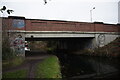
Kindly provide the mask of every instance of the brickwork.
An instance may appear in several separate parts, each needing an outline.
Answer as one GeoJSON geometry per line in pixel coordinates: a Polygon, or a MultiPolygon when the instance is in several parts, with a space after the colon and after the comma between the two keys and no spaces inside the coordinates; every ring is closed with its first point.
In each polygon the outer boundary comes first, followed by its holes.
{"type": "Polygon", "coordinates": [[[120,0],[118,3],[118,22],[120,25],[120,0]]]}
{"type": "Polygon", "coordinates": [[[79,22],[73,22],[59,21],[49,21],[45,20],[47,21],[43,20],[26,20],[26,31],[82,31],[93,32],[97,31],[95,32],[118,32],[118,31],[120,28],[120,26],[111,24],[103,24],[91,23],[87,23],[83,22],[85,23],[79,22]]]}
{"type": "Polygon", "coordinates": [[[19,18],[3,18],[3,25],[5,30],[25,30],[25,19],[21,18],[23,19],[19,18]]]}
{"type": "Polygon", "coordinates": [[[68,22],[64,21],[66,22],[60,21],[44,21],[38,20],[40,21],[36,20],[26,20],[26,31],[93,31],[94,30],[92,25],[94,24],[85,23],[75,22],[68,22]]]}
{"type": "Polygon", "coordinates": [[[16,19],[18,20],[11,18],[6,19],[4,21],[4,25],[6,25],[8,30],[18,30],[33,31],[76,31],[91,32],[119,32],[120,28],[120,25],[110,24],[95,23],[79,22],[65,21],[45,20],[29,19],[16,19]],[[14,27],[18,25],[18,24],[21,25],[21,24],[25,26],[21,27],[23,26],[19,27],[14,27]],[[14,24],[15,23],[17,24],[14,24]]]}

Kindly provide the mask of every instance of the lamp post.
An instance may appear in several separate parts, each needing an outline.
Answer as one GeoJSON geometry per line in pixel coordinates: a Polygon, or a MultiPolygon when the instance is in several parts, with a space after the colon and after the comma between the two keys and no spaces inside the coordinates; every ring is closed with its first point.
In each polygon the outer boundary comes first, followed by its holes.
{"type": "Polygon", "coordinates": [[[95,8],[94,6],[90,11],[90,19],[92,23],[92,12],[95,8]]]}

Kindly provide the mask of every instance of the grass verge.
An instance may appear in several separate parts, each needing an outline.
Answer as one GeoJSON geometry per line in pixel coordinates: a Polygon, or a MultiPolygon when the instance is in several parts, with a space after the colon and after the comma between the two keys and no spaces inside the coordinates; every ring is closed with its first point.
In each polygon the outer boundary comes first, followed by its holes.
{"type": "Polygon", "coordinates": [[[2,61],[2,65],[3,69],[9,68],[13,67],[18,66],[24,62],[24,58],[22,57],[18,57],[17,55],[14,59],[10,60],[4,60],[2,61]]]}
{"type": "Polygon", "coordinates": [[[51,56],[47,58],[42,62],[38,63],[37,67],[36,65],[37,69],[36,67],[36,72],[35,75],[36,73],[35,77],[38,78],[62,78],[60,68],[59,61],[57,57],[55,56],[51,56]]]}
{"type": "Polygon", "coordinates": [[[9,72],[3,73],[2,77],[3,75],[3,78],[27,78],[27,75],[28,71],[26,70],[18,70],[13,72],[9,72]]]}

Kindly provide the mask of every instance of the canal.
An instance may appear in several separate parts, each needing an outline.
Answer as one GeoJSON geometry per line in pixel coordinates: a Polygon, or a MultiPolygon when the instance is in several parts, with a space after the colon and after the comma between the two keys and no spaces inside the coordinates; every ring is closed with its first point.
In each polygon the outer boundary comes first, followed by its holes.
{"type": "Polygon", "coordinates": [[[92,56],[79,55],[71,54],[60,53],[55,55],[59,56],[58,57],[60,61],[61,67],[62,77],[65,78],[118,78],[119,76],[119,66],[120,64],[118,59],[116,58],[111,58],[96,56],[98,57],[92,56]]]}

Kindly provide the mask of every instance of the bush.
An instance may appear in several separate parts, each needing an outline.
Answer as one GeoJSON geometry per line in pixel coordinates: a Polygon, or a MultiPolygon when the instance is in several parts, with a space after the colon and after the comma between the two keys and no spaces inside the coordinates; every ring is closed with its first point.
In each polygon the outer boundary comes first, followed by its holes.
{"type": "Polygon", "coordinates": [[[3,38],[2,45],[2,59],[4,60],[8,60],[14,58],[16,55],[14,51],[10,48],[10,43],[8,37],[4,37],[6,38],[3,38]]]}
{"type": "Polygon", "coordinates": [[[120,53],[120,45],[119,47],[120,41],[120,37],[117,38],[113,41],[106,45],[105,46],[94,49],[94,54],[99,55],[97,56],[102,56],[111,57],[109,56],[114,57],[119,57],[120,53]]]}

